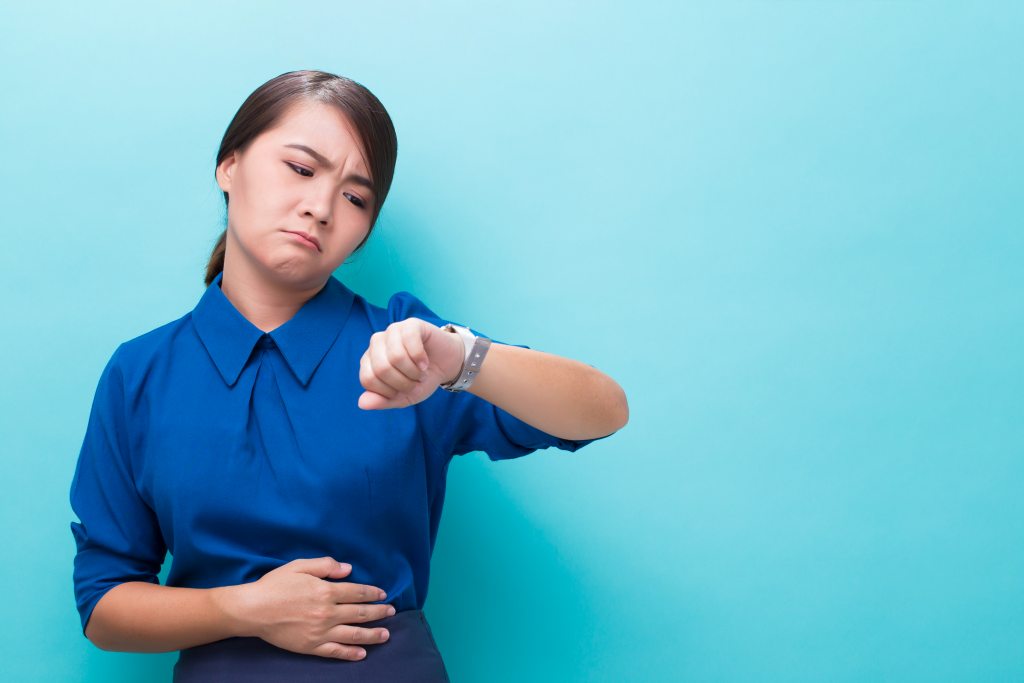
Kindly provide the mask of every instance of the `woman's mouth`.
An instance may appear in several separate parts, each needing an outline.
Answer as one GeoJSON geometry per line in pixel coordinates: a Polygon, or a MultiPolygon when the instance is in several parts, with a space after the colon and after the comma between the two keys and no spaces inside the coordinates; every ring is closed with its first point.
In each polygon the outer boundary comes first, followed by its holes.
{"type": "Polygon", "coordinates": [[[315,250],[320,251],[319,243],[316,237],[312,236],[308,236],[304,233],[293,231],[284,231],[295,236],[295,240],[315,250]]]}

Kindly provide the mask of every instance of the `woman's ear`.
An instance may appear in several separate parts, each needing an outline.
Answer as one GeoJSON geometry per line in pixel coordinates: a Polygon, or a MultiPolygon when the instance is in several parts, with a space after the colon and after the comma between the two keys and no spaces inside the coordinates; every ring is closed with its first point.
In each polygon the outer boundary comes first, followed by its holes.
{"type": "Polygon", "coordinates": [[[217,168],[216,173],[216,179],[220,189],[224,192],[231,192],[231,178],[237,159],[236,152],[232,152],[229,156],[225,158],[217,168]]]}

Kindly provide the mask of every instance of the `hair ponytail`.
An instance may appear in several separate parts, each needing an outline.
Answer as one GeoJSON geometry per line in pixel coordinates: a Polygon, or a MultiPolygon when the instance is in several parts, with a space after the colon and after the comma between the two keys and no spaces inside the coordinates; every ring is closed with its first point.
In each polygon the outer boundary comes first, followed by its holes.
{"type": "Polygon", "coordinates": [[[206,270],[205,281],[205,285],[209,286],[217,275],[223,271],[227,230],[225,229],[221,234],[211,254],[206,270]]]}

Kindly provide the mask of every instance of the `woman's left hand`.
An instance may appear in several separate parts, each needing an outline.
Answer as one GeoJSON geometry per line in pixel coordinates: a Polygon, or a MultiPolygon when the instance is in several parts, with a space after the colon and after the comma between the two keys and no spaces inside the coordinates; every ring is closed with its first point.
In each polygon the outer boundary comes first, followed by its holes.
{"type": "Polygon", "coordinates": [[[419,318],[409,318],[389,324],[385,330],[372,333],[368,347],[360,359],[359,381],[366,390],[358,399],[358,406],[365,410],[408,407],[425,400],[443,383],[452,380],[461,369],[465,353],[465,347],[460,337],[419,318]]]}

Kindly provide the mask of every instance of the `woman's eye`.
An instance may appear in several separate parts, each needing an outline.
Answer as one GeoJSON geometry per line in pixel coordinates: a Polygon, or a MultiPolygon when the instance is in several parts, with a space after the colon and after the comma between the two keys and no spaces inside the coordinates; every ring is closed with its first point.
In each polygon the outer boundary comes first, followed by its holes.
{"type": "MultiPolygon", "coordinates": [[[[314,174],[307,169],[295,165],[288,162],[285,162],[290,168],[304,177],[310,177],[314,174]]],[[[344,193],[351,203],[352,203],[360,208],[365,208],[365,203],[357,196],[344,193]]]]}
{"type": "Polygon", "coordinates": [[[288,166],[301,175],[305,177],[311,177],[313,172],[309,172],[308,169],[302,168],[287,162],[285,162],[288,166]],[[307,173],[309,174],[305,176],[303,172],[307,173]]]}

